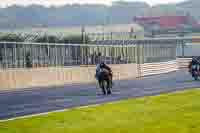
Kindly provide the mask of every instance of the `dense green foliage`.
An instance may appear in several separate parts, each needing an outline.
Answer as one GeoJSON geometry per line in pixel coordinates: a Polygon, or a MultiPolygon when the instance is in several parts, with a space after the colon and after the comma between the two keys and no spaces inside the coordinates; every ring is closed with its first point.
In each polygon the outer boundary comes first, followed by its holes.
{"type": "Polygon", "coordinates": [[[27,38],[30,41],[40,43],[67,43],[76,44],[89,43],[90,40],[88,36],[86,35],[80,36],[82,35],[72,35],[61,37],[60,36],[48,35],[35,36],[33,40],[30,40],[26,37],[19,34],[16,34],[12,33],[14,34],[1,33],[0,36],[0,41],[15,42],[22,42],[26,41],[27,38]]]}
{"type": "Polygon", "coordinates": [[[14,42],[22,42],[26,39],[25,38],[17,34],[7,34],[3,33],[1,34],[0,35],[0,41],[14,42]]]}

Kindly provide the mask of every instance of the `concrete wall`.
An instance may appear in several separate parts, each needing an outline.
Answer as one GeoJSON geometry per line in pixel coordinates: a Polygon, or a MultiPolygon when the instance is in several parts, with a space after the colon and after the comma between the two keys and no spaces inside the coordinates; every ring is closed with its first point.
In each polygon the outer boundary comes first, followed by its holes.
{"type": "MultiPolygon", "coordinates": [[[[60,85],[76,83],[88,83],[96,81],[94,77],[95,73],[95,66],[90,66],[88,67],[78,67],[58,68],[47,68],[23,69],[19,69],[1,70],[0,73],[0,90],[9,89],[20,89],[34,87],[43,87],[60,85]]],[[[117,80],[121,80],[126,79],[135,78],[139,75],[138,74],[137,64],[122,64],[118,65],[111,65],[112,68],[114,73],[114,79],[117,80]]]]}
{"type": "MultiPolygon", "coordinates": [[[[94,79],[95,71],[95,66],[89,66],[85,67],[83,66],[79,66],[81,67],[51,68],[45,68],[23,69],[16,69],[0,70],[0,91],[3,90],[11,90],[27,88],[34,87],[41,87],[58,86],[66,84],[84,83],[88,83],[95,82],[95,77],[94,79]]],[[[157,74],[170,72],[175,71],[179,69],[179,62],[178,64],[176,60],[173,61],[157,63],[148,63],[139,65],[135,64],[121,64],[111,65],[112,69],[114,73],[114,80],[119,80],[132,79],[137,77],[157,74]]]]}

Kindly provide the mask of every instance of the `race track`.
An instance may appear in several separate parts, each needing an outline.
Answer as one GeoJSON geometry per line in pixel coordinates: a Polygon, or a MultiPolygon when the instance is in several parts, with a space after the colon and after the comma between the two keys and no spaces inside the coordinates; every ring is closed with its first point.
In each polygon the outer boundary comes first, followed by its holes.
{"type": "Polygon", "coordinates": [[[24,90],[12,92],[0,92],[0,120],[16,117],[47,112],[52,111],[75,107],[88,105],[92,104],[96,104],[119,100],[123,99],[139,97],[154,95],[158,95],[164,93],[178,91],[186,89],[195,88],[200,88],[200,81],[193,81],[193,80],[187,71],[181,70],[179,71],[160,75],[145,77],[141,79],[128,80],[124,81],[114,81],[115,85],[113,88],[113,94],[109,96],[98,95],[102,92],[96,88],[96,84],[84,85],[67,85],[64,87],[58,87],[42,89],[38,88],[30,90],[24,90]]]}

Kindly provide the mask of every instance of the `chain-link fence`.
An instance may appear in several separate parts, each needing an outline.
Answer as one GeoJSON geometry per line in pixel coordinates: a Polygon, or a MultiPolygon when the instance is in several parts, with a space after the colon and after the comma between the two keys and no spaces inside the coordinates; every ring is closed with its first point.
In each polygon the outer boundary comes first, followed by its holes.
{"type": "Polygon", "coordinates": [[[184,58],[190,58],[196,56],[200,56],[200,43],[187,43],[185,44],[179,45],[177,48],[177,57],[184,58]]]}
{"type": "Polygon", "coordinates": [[[115,45],[90,45],[60,44],[51,44],[29,43],[12,43],[2,42],[4,43],[0,43],[0,68],[13,68],[34,67],[57,66],[64,66],[87,65],[92,65],[102,62],[100,61],[104,61],[108,64],[114,64],[135,63],[136,61],[136,48],[137,47],[128,45],[124,46],[119,45],[113,46],[115,45]]]}
{"type": "Polygon", "coordinates": [[[146,40],[142,41],[126,40],[115,41],[109,40],[108,42],[104,41],[100,43],[94,44],[70,44],[36,43],[20,43],[0,42],[0,68],[15,68],[36,67],[59,66],[71,66],[90,65],[94,65],[103,61],[109,64],[122,64],[135,63],[139,64],[148,63],[159,62],[163,62],[176,59],[177,53],[177,41],[170,41],[164,40],[166,41],[150,41],[146,40]]]}
{"type": "Polygon", "coordinates": [[[176,44],[156,44],[158,45],[151,44],[148,44],[144,45],[144,63],[162,62],[170,61],[171,60],[175,60],[176,58],[176,44]]]}

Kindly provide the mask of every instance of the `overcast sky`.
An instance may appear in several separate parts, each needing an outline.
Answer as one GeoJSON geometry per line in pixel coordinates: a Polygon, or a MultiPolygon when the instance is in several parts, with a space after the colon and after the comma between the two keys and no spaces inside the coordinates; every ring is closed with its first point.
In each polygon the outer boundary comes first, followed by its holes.
{"type": "MultiPolygon", "coordinates": [[[[9,6],[13,4],[24,5],[35,4],[39,4],[47,6],[54,5],[58,6],[69,3],[71,4],[72,3],[81,3],[79,4],[88,3],[92,3],[90,4],[98,3],[110,5],[112,2],[113,1],[117,1],[115,0],[0,0],[0,6],[3,7],[9,6]]],[[[120,0],[123,1],[144,1],[151,5],[160,4],[170,3],[174,3],[183,1],[185,0],[120,0]]]]}

